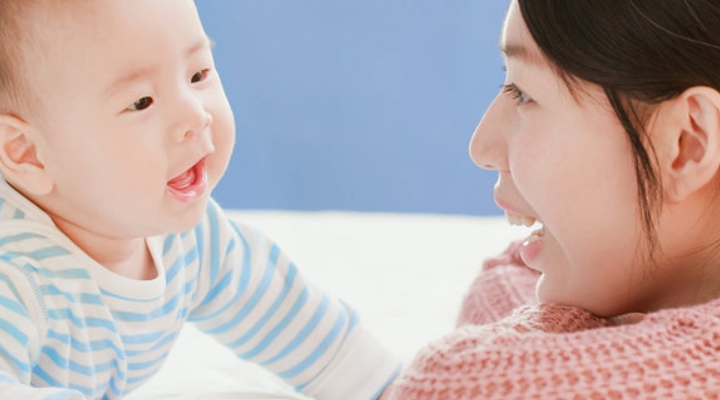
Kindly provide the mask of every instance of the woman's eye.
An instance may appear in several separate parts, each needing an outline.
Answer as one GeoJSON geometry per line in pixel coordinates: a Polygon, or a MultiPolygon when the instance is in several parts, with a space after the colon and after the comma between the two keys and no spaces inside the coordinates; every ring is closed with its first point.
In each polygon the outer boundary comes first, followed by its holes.
{"type": "Polygon", "coordinates": [[[191,79],[191,83],[196,83],[202,81],[206,79],[210,71],[209,69],[204,69],[202,70],[197,72],[193,75],[191,79]]]}
{"type": "Polygon", "coordinates": [[[131,105],[127,108],[133,111],[141,111],[146,109],[151,106],[154,102],[154,101],[151,97],[147,96],[141,98],[136,101],[131,105]]]}
{"type": "Polygon", "coordinates": [[[507,84],[503,86],[503,92],[509,95],[511,98],[515,100],[518,105],[523,105],[528,103],[533,100],[528,96],[514,84],[507,84]]]}

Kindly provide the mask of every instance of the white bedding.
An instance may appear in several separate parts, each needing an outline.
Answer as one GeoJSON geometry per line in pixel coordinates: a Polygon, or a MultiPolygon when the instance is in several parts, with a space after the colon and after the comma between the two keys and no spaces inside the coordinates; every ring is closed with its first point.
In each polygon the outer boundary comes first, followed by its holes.
{"type": "MultiPolygon", "coordinates": [[[[356,309],[364,321],[386,345],[408,361],[422,345],[452,329],[462,296],[477,272],[482,260],[503,250],[509,241],[525,235],[524,229],[509,227],[504,218],[407,214],[335,212],[240,211],[232,211],[231,216],[261,229],[286,251],[309,280],[342,298],[356,309]]],[[[181,335],[165,366],[151,382],[126,398],[130,400],[215,400],[272,399],[276,395],[288,398],[303,399],[261,368],[240,361],[214,341],[188,325],[181,335]]]]}

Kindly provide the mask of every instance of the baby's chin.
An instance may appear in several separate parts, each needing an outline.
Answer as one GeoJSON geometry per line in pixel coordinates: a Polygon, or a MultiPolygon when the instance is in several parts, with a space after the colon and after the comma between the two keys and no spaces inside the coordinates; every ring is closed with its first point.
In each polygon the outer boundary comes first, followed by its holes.
{"type": "Polygon", "coordinates": [[[166,233],[173,234],[180,234],[191,230],[196,228],[201,222],[203,218],[203,214],[197,217],[182,223],[172,228],[166,233]]]}
{"type": "Polygon", "coordinates": [[[205,216],[209,199],[206,197],[201,199],[197,199],[194,203],[192,208],[184,210],[177,217],[173,218],[164,226],[162,228],[160,232],[156,232],[156,235],[167,234],[180,234],[191,230],[197,227],[201,222],[205,216]]]}

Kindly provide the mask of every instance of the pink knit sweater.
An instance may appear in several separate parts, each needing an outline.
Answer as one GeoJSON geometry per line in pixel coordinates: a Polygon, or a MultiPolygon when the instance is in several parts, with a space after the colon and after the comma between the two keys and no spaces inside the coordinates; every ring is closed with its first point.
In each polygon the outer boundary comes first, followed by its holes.
{"type": "Polygon", "coordinates": [[[464,301],[457,330],[424,348],[396,380],[394,398],[404,400],[427,399],[459,400],[466,399],[679,399],[720,399],[720,300],[688,308],[669,309],[650,314],[637,324],[616,326],[579,309],[561,305],[533,304],[533,288],[538,275],[524,266],[516,254],[517,244],[513,244],[502,256],[487,261],[464,301]]]}

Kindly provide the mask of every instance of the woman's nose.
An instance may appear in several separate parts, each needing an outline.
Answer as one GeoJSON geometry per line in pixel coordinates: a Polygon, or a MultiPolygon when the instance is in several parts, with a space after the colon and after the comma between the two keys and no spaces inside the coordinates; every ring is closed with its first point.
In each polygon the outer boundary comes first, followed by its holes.
{"type": "Polygon", "coordinates": [[[470,156],[474,163],[478,166],[485,169],[502,171],[508,169],[507,152],[508,152],[506,135],[511,117],[508,112],[508,108],[505,100],[500,95],[493,100],[478,124],[472,136],[469,148],[470,156]]]}

